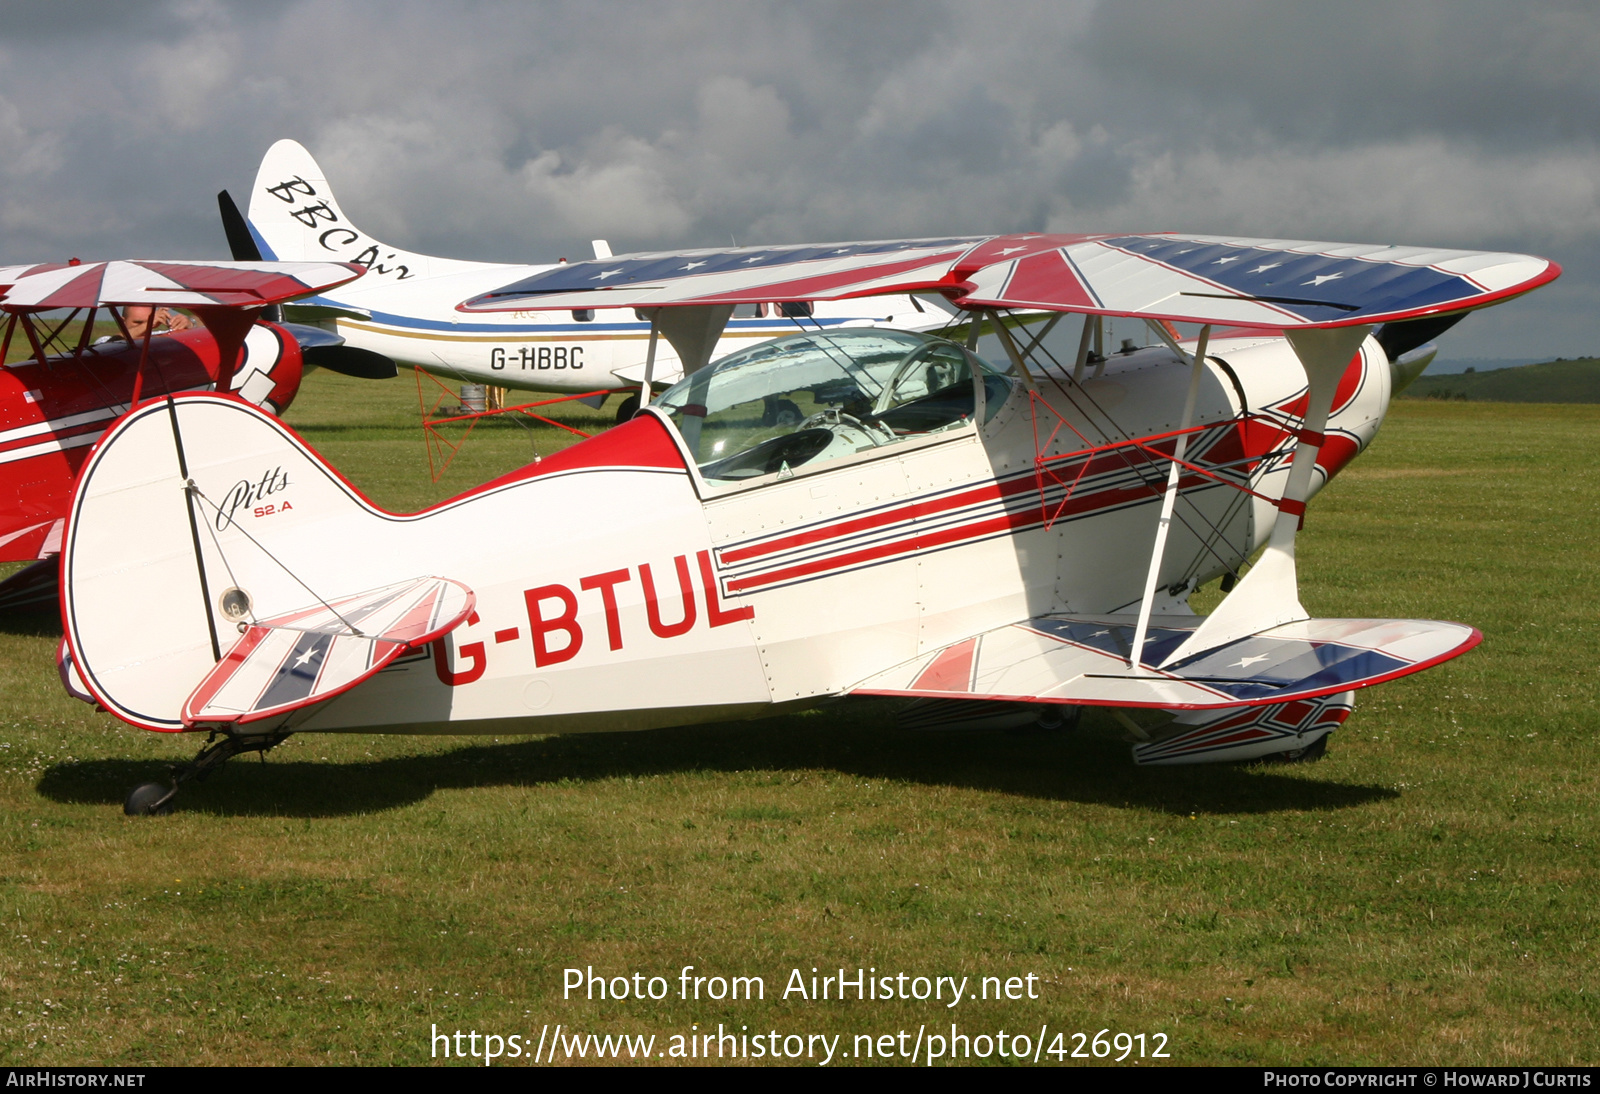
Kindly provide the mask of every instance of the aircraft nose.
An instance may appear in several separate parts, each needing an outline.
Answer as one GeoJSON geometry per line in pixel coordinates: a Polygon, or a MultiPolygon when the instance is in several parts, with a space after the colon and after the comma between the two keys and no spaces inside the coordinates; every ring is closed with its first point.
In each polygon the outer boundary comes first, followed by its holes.
{"type": "Polygon", "coordinates": [[[1407,351],[1389,362],[1391,377],[1391,399],[1398,397],[1433,361],[1438,351],[1438,345],[1430,342],[1407,351]]]}
{"type": "Polygon", "coordinates": [[[1433,340],[1456,325],[1468,313],[1458,312],[1452,314],[1386,323],[1373,334],[1390,362],[1391,376],[1391,399],[1397,396],[1424,371],[1437,352],[1437,346],[1433,340]]]}

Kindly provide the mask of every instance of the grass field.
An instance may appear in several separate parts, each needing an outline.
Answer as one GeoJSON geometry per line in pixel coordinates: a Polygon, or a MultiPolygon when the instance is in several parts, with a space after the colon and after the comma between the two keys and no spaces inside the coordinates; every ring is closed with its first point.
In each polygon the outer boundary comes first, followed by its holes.
{"type": "MultiPolygon", "coordinates": [[[[753,723],[594,737],[467,739],[300,737],[186,790],[169,818],[124,818],[122,796],[198,743],[138,732],[63,696],[53,670],[54,626],[13,621],[0,636],[0,1056],[6,1064],[428,1063],[431,1028],[538,1038],[542,1029],[668,1037],[717,1029],[846,1036],[906,1032],[1024,1033],[1071,1051],[1074,1031],[1165,1035],[1172,1063],[1593,1064],[1600,1053],[1595,807],[1600,548],[1592,527],[1600,491],[1600,407],[1410,401],[1397,404],[1374,447],[1312,505],[1300,550],[1304,602],[1314,615],[1415,615],[1471,622],[1487,635],[1481,649],[1437,669],[1366,692],[1321,764],[1135,770],[1110,721],[1091,716],[1074,735],[907,735],[875,703],[753,723]],[[891,975],[1037,977],[1035,1000],[813,1002],[779,998],[791,973],[843,968],[891,975]],[[672,989],[663,1001],[562,1000],[563,969],[590,966],[607,975],[661,975],[672,989]],[[763,976],[765,1001],[679,1001],[679,968],[705,976],[763,976]]],[[[507,424],[483,427],[440,483],[429,483],[410,378],[370,385],[316,373],[288,417],[379,503],[406,509],[443,497],[565,442],[507,424]]]]}

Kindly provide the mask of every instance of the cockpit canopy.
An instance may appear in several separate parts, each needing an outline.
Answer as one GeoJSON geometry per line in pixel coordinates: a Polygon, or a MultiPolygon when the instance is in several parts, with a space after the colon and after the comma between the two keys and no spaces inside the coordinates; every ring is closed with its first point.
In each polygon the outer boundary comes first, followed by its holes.
{"type": "Polygon", "coordinates": [[[707,482],[717,486],[793,470],[803,464],[834,459],[961,427],[974,421],[981,380],[986,421],[1010,394],[1010,381],[978,356],[952,342],[924,334],[880,328],[805,332],[765,342],[721,359],[685,378],[654,402],[672,417],[707,482]]]}

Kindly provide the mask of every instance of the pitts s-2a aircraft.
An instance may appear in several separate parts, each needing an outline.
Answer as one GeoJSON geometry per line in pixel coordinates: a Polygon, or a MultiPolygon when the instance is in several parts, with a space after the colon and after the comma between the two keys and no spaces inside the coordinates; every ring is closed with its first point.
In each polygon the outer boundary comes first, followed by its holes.
{"type": "MultiPolygon", "coordinates": [[[[319,362],[340,368],[341,339],[317,328],[256,321],[259,314],[276,302],[321,291],[354,280],[363,269],[337,263],[73,262],[0,268],[0,360],[21,345],[30,356],[0,368],[0,561],[48,560],[58,552],[76,475],[102,432],[135,402],[177,391],[227,390],[271,413],[281,413],[296,396],[304,365],[319,362]],[[193,309],[203,325],[155,337],[154,314],[129,327],[121,310],[130,308],[180,307],[193,309]]],[[[8,581],[6,591],[28,600],[34,586],[53,587],[54,567],[40,567],[8,581]]]]}
{"type": "Polygon", "coordinates": [[[688,374],[627,423],[417,515],[377,509],[282,423],[239,399],[199,393],[133,409],[102,440],[81,476],[63,551],[63,670],[70,687],[137,727],[214,734],[171,785],[147,784],[129,796],[130,813],[167,809],[181,780],[241,751],[268,749],[292,732],[504,733],[627,730],[763,715],[849,696],[902,696],[912,726],[997,726],[1109,707],[1127,721],[1141,764],[1317,755],[1350,710],[1354,690],[1427,668],[1476,646],[1479,632],[1458,622],[1310,618],[1298,600],[1294,544],[1308,498],[1371,440],[1424,343],[1462,313],[1519,295],[1558,276],[1554,263],[1525,255],[1173,235],[1029,235],[690,252],[570,264],[459,305],[463,316],[537,310],[640,308],[688,374]],[[733,309],[751,300],[833,298],[936,291],[994,326],[1005,361],[923,334],[876,329],[804,332],[710,361],[733,309]],[[1073,362],[1024,351],[1002,320],[1011,308],[1087,315],[1073,362]],[[1100,316],[1144,318],[1165,344],[1108,358],[1093,349],[1100,316]],[[1188,609],[1188,593],[1218,575],[1237,586],[1203,619],[1188,609]],[[233,504],[254,483],[268,505],[233,504]],[[1192,341],[1174,336],[1177,322],[1203,325],[1192,341]]]}
{"type": "MultiPolygon", "coordinates": [[[[264,155],[248,203],[249,251],[236,243],[233,256],[356,262],[370,271],[359,285],[306,299],[290,309],[288,317],[322,324],[356,346],[426,371],[472,383],[576,395],[636,388],[643,380],[650,321],[627,310],[561,309],[510,309],[465,313],[456,308],[463,299],[497,291],[560,268],[558,264],[520,265],[438,258],[391,247],[354,226],[340,207],[321,168],[305,148],[293,140],[279,140],[264,155]]],[[[907,294],[876,294],[872,300],[780,298],[742,302],[725,326],[715,357],[797,330],[884,326],[912,330],[935,330],[951,324],[951,314],[907,294]]],[[[669,344],[654,363],[653,382],[659,385],[680,379],[681,370],[669,344]]],[[[584,265],[585,275],[601,286],[614,275],[611,265],[584,265]]],[[[611,258],[606,240],[593,242],[597,258],[611,258]]],[[[638,403],[628,398],[619,413],[629,417],[638,403]]],[[[597,408],[605,395],[587,400],[597,408]]]]}

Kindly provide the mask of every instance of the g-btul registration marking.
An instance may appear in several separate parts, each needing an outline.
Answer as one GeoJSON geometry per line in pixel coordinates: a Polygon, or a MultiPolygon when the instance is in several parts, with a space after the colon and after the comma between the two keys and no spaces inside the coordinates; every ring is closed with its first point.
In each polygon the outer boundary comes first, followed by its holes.
{"type": "MultiPolygon", "coordinates": [[[[610,651],[621,651],[627,643],[618,602],[618,587],[637,580],[642,589],[648,629],[657,639],[679,638],[701,624],[713,629],[754,618],[753,606],[724,607],[717,591],[717,581],[709,551],[703,549],[695,554],[700,594],[698,598],[688,555],[675,556],[671,565],[676,579],[676,596],[669,592],[665,598],[669,605],[676,599],[678,607],[662,608],[662,588],[650,563],[580,577],[575,591],[571,584],[551,583],[523,591],[535,666],[544,667],[569,661],[583,649],[586,635],[578,621],[580,593],[597,595],[604,614],[606,637],[610,651]]],[[[441,642],[435,649],[435,669],[440,681],[454,687],[478,681],[486,670],[486,644],[480,641],[461,645],[456,652],[470,664],[464,671],[451,671],[441,642]]],[[[517,628],[496,630],[495,644],[516,640],[517,628]]],[[[474,616],[469,625],[480,621],[474,616]]]]}
{"type": "MultiPolygon", "coordinates": [[[[674,560],[682,617],[670,623],[664,621],[655,579],[649,564],[640,564],[633,572],[625,568],[581,578],[578,584],[583,591],[598,592],[603,602],[609,648],[616,652],[625,646],[617,600],[616,587],[630,581],[635,572],[643,589],[649,629],[657,638],[676,638],[689,632],[698,623],[695,592],[686,555],[678,555],[674,560]]],[[[579,602],[570,587],[553,583],[524,592],[537,667],[565,662],[576,656],[584,643],[584,634],[576,620],[579,602]],[[548,637],[558,631],[568,636],[562,648],[552,649],[548,637]],[[554,617],[544,617],[543,605],[551,600],[562,604],[554,617]]],[[[697,555],[704,597],[706,625],[715,628],[754,617],[751,605],[729,610],[720,606],[709,551],[701,550],[697,555]]]]}

